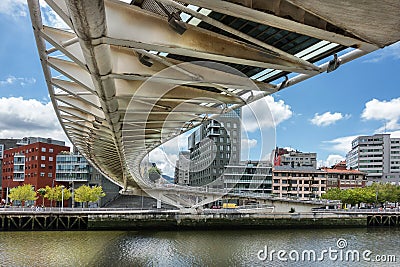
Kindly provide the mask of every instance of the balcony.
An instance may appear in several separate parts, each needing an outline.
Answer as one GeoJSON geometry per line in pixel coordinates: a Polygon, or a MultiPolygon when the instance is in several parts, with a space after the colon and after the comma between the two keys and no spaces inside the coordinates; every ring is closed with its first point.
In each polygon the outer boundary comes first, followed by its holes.
{"type": "Polygon", "coordinates": [[[210,124],[207,125],[206,129],[208,130],[210,128],[218,128],[218,130],[221,126],[218,122],[212,121],[211,120],[210,124]]]}
{"type": "Polygon", "coordinates": [[[66,173],[61,173],[57,172],[56,175],[56,179],[54,179],[58,182],[87,182],[89,179],[89,175],[87,171],[86,172],[82,172],[66,173]]]}
{"type": "Polygon", "coordinates": [[[24,180],[24,173],[14,173],[13,180],[14,181],[19,182],[23,182],[24,180]]]}
{"type": "Polygon", "coordinates": [[[212,130],[208,131],[206,136],[208,137],[211,136],[219,136],[220,135],[220,131],[218,130],[210,129],[212,130]]]}

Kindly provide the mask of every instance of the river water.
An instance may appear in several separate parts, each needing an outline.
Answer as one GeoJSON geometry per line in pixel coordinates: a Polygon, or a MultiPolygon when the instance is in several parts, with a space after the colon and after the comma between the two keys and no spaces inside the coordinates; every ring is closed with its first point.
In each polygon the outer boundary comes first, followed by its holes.
{"type": "Polygon", "coordinates": [[[1,266],[400,266],[400,229],[389,229],[318,229],[266,230],[206,231],[147,231],[143,232],[107,231],[21,232],[0,232],[0,260],[1,266]],[[394,263],[378,263],[377,260],[384,261],[397,261],[394,263]],[[317,255],[313,258],[312,250],[317,255]],[[360,257],[357,261],[357,252],[360,257]],[[279,250],[283,251],[278,255],[279,250]]]}

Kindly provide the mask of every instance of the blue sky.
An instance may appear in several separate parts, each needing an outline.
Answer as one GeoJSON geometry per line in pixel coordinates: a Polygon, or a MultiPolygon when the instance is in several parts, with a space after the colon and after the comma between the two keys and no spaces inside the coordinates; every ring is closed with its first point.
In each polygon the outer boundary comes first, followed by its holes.
{"type": "MultiPolygon", "coordinates": [[[[321,164],[330,164],[345,156],[352,138],[358,135],[368,135],[383,131],[392,132],[396,136],[400,136],[400,42],[387,48],[380,50],[341,66],[334,72],[317,76],[299,84],[283,90],[267,99],[276,122],[276,145],[283,147],[290,147],[307,152],[317,152],[321,164]]],[[[28,135],[32,135],[62,139],[66,138],[62,131],[52,110],[40,63],[25,1],[14,1],[2,0],[0,4],[0,31],[2,35],[0,42],[0,138],[20,138],[28,135]]],[[[253,132],[243,141],[253,149],[250,157],[254,157],[263,142],[260,138],[259,132],[253,132]]],[[[167,156],[172,162],[176,159],[166,145],[167,156]]],[[[55,17],[49,12],[48,21],[55,21],[55,17]]],[[[170,174],[171,168],[163,165],[166,173],[170,174]]],[[[181,138],[181,146],[185,146],[185,140],[181,138]]]]}

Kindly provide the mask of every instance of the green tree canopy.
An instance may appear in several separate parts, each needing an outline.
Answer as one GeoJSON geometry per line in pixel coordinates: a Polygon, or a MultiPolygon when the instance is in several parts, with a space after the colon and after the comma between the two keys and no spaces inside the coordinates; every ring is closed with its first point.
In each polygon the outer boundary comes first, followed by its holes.
{"type": "Polygon", "coordinates": [[[344,203],[348,203],[353,205],[361,203],[372,203],[379,202],[377,203],[392,202],[400,202],[400,186],[393,185],[388,183],[384,184],[380,183],[375,183],[369,186],[362,188],[358,188],[343,190],[336,188],[329,189],[326,193],[321,196],[321,198],[335,200],[339,200],[344,203]]]}
{"type": "Polygon", "coordinates": [[[91,202],[97,202],[100,198],[105,196],[105,194],[103,191],[101,186],[96,186],[90,187],[86,185],[82,185],[74,191],[74,200],[77,202],[81,202],[86,203],[86,207],[88,207],[88,203],[91,202]]]}
{"type": "Polygon", "coordinates": [[[371,189],[375,191],[377,196],[377,200],[379,203],[390,202],[400,202],[400,186],[393,185],[388,183],[384,184],[380,183],[374,183],[371,185],[371,189]]]}
{"type": "Polygon", "coordinates": [[[341,190],[338,188],[332,188],[328,190],[327,189],[326,193],[321,195],[321,198],[324,199],[337,200],[341,200],[342,198],[342,190],[341,190]]]}
{"type": "Polygon", "coordinates": [[[32,185],[28,184],[24,185],[22,185],[11,189],[9,194],[8,197],[14,201],[14,200],[21,201],[23,205],[25,201],[32,201],[37,199],[36,193],[34,190],[32,185]]]}
{"type": "Polygon", "coordinates": [[[161,175],[162,173],[162,171],[157,167],[153,165],[153,166],[148,169],[149,174],[157,174],[161,175]]]}
{"type": "Polygon", "coordinates": [[[44,188],[39,188],[37,191],[37,193],[41,195],[42,196],[44,196],[46,193],[46,189],[44,188]]]}
{"type": "Polygon", "coordinates": [[[39,194],[42,198],[42,205],[44,205],[44,198],[46,193],[46,189],[44,188],[40,188],[37,190],[37,194],[39,194]]]}
{"type": "Polygon", "coordinates": [[[66,188],[60,185],[58,185],[54,187],[46,186],[45,189],[45,193],[44,197],[50,200],[58,201],[62,201],[62,199],[67,200],[72,196],[71,192],[66,188]],[[63,195],[62,193],[63,190],[63,195]]]}

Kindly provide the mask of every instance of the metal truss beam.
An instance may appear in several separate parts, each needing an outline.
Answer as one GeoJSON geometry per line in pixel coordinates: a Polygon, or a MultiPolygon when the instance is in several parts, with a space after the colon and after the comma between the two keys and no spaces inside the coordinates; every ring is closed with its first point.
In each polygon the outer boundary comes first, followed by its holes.
{"type": "Polygon", "coordinates": [[[309,36],[322,40],[326,40],[330,42],[339,44],[350,47],[356,47],[367,52],[371,52],[379,48],[378,46],[353,38],[332,32],[327,31],[291,20],[279,17],[263,12],[236,4],[230,1],[216,0],[178,0],[181,2],[209,9],[218,12],[251,21],[285,30],[290,31],[309,36]]]}

